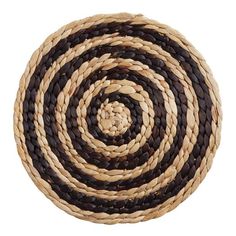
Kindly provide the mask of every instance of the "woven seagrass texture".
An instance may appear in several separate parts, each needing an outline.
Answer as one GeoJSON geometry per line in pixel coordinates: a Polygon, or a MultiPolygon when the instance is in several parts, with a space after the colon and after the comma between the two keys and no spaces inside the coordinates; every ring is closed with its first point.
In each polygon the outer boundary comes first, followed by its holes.
{"type": "Polygon", "coordinates": [[[160,216],[173,209],[191,194],[202,181],[210,167],[220,140],[221,112],[218,89],[211,72],[204,59],[182,35],[169,27],[139,15],[122,14],[98,15],[70,23],[48,37],[42,45],[33,54],[21,79],[15,104],[14,129],[18,152],[27,171],[40,190],[59,207],[70,214],[82,219],[102,223],[120,223],[145,221],[160,216]]]}

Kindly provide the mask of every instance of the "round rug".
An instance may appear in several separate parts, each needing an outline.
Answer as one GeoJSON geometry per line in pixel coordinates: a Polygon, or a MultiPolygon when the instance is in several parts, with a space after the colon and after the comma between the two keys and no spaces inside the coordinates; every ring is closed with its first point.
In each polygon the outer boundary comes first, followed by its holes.
{"type": "Polygon", "coordinates": [[[167,26],[139,15],[123,14],[98,15],[70,23],[48,37],[40,47],[34,52],[21,79],[15,104],[14,129],[18,152],[25,168],[38,188],[61,209],[81,219],[102,223],[122,223],[143,221],[158,217],[173,209],[189,196],[198,186],[205,176],[210,167],[220,140],[221,114],[220,101],[217,86],[205,61],[192,45],[178,32],[167,26]]]}

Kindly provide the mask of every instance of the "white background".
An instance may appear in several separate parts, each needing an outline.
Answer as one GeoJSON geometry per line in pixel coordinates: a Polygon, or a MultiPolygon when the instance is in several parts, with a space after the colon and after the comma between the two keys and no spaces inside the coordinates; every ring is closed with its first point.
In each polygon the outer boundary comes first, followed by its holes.
{"type": "Polygon", "coordinates": [[[164,235],[236,235],[236,153],[235,149],[236,145],[236,78],[235,74],[236,66],[236,7],[233,0],[216,1],[204,0],[193,1],[175,0],[93,0],[59,1],[41,0],[37,1],[15,0],[0,0],[0,156],[0,235],[58,235],[121,235],[132,234],[136,236],[145,234],[164,235]],[[114,13],[116,12],[142,13],[148,17],[169,25],[175,28],[185,35],[203,55],[212,69],[215,77],[219,85],[224,115],[221,145],[218,150],[211,170],[196,192],[174,210],[160,218],[146,222],[135,224],[101,225],[79,220],[65,213],[52,204],[34,185],[24,169],[16,151],[13,133],[13,105],[20,78],[32,53],[43,41],[46,37],[63,25],[77,19],[100,13],[114,13]]]}

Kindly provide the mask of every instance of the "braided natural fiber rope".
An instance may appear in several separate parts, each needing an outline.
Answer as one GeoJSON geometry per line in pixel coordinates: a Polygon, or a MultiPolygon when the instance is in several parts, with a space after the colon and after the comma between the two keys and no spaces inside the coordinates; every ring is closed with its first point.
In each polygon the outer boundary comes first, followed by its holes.
{"type": "Polygon", "coordinates": [[[59,207],[69,213],[79,218],[101,223],[138,222],[158,217],[173,209],[191,194],[202,181],[210,167],[220,140],[221,112],[218,88],[204,59],[184,37],[169,27],[148,19],[140,15],[124,14],[98,15],[68,24],[50,36],[45,41],[33,55],[22,77],[15,104],[14,129],[18,152],[27,171],[39,189],[59,207]]]}

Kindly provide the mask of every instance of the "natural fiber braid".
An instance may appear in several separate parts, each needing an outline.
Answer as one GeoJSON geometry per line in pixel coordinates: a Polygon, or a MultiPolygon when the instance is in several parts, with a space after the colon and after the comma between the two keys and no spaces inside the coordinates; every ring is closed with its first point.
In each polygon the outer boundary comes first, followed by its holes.
{"type": "Polygon", "coordinates": [[[60,208],[79,218],[101,223],[138,222],[158,217],[173,209],[191,194],[202,181],[210,167],[220,140],[221,118],[220,100],[217,86],[204,59],[184,37],[169,27],[141,16],[123,13],[111,15],[99,15],[70,23],[48,37],[38,50],[33,55],[22,77],[15,104],[14,129],[18,152],[27,171],[40,190],[60,208]]]}

